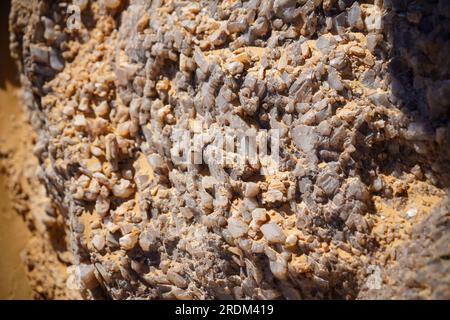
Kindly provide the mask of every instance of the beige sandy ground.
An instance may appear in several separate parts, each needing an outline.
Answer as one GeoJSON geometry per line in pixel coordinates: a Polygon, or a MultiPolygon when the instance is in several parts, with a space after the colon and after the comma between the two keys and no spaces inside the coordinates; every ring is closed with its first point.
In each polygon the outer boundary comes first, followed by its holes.
{"type": "MultiPolygon", "coordinates": [[[[0,148],[0,250],[1,254],[0,261],[0,299],[29,299],[33,298],[31,289],[26,276],[25,269],[20,257],[21,252],[30,238],[30,233],[24,220],[14,209],[7,190],[7,186],[8,180],[1,165],[3,155],[1,154],[2,148],[0,148]]],[[[0,143],[3,147],[6,140],[10,144],[16,143],[24,137],[18,138],[22,135],[17,135],[20,130],[18,126],[19,122],[25,124],[23,113],[18,101],[17,93],[17,85],[12,82],[18,82],[16,76],[16,72],[13,61],[9,58],[8,41],[8,33],[7,28],[8,21],[7,16],[9,12],[8,1],[2,1],[0,12],[0,131],[0,143]]]]}
{"type": "MultiPolygon", "coordinates": [[[[418,223],[427,216],[431,209],[445,197],[444,192],[425,182],[418,181],[411,175],[406,175],[402,177],[382,176],[383,183],[391,187],[394,194],[405,195],[390,200],[374,195],[375,211],[375,223],[372,233],[377,242],[381,244],[384,249],[376,255],[374,260],[379,264],[395,263],[395,248],[400,248],[402,243],[409,240],[412,226],[418,223]],[[416,211],[412,217],[408,217],[407,212],[412,208],[416,211]]],[[[11,176],[0,175],[0,249],[2,253],[0,260],[0,299],[15,299],[32,298],[33,296],[25,274],[24,267],[20,259],[20,253],[31,239],[31,232],[27,229],[26,219],[14,210],[13,206],[17,206],[18,195],[25,194],[30,194],[29,190],[17,193],[11,188],[11,176]],[[14,203],[9,201],[10,195],[14,195],[14,203]],[[7,193],[6,183],[10,186],[7,193]]],[[[3,173],[10,172],[11,164],[16,173],[25,168],[30,172],[30,161],[32,166],[35,159],[31,159],[32,134],[19,105],[16,95],[17,88],[6,80],[5,73],[9,72],[7,67],[13,64],[5,56],[8,50],[4,46],[6,32],[1,35],[2,45],[0,49],[1,58],[0,80],[0,157],[9,157],[8,161],[2,161],[8,168],[4,168],[3,173]]],[[[61,285],[64,279],[59,279],[56,287],[60,288],[58,292],[49,294],[50,283],[55,279],[54,274],[65,275],[65,266],[61,263],[62,249],[59,253],[58,260],[53,261],[44,251],[38,251],[41,247],[37,245],[32,245],[31,255],[35,262],[43,261],[52,266],[52,275],[44,274],[41,270],[35,271],[41,275],[33,277],[32,287],[43,298],[65,298],[63,293],[65,287],[61,285]],[[41,283],[35,279],[43,279],[41,283]]],[[[22,182],[29,175],[25,174],[14,175],[18,182],[22,182]]],[[[340,249],[339,254],[348,257],[349,264],[353,260],[351,255],[340,249]]],[[[27,182],[18,185],[27,187],[27,182]]],[[[34,206],[31,206],[34,211],[40,210],[34,206]]],[[[4,10],[2,6],[2,24],[4,10]]],[[[86,233],[91,230],[86,227],[86,233]]],[[[41,267],[42,263],[35,263],[41,267]]],[[[57,251],[54,247],[52,252],[57,251]]]]}
{"type": "MultiPolygon", "coordinates": [[[[2,253],[0,260],[0,299],[32,299],[32,293],[25,273],[24,266],[21,261],[20,254],[28,241],[30,233],[24,221],[21,216],[17,214],[13,207],[7,192],[7,178],[3,169],[0,178],[0,250],[2,253]]],[[[6,83],[5,88],[0,88],[0,139],[8,139],[8,143],[13,143],[20,139],[21,135],[16,135],[20,129],[17,125],[19,119],[23,117],[15,93],[16,88],[10,83],[6,83]]]]}
{"type": "Polygon", "coordinates": [[[37,160],[32,151],[34,140],[34,133],[19,98],[20,90],[9,81],[5,80],[3,85],[0,89],[0,249],[2,254],[0,260],[0,299],[57,299],[78,298],[66,295],[66,273],[67,255],[64,244],[64,236],[55,231],[48,230],[43,219],[48,202],[43,185],[36,178],[37,160]]]}

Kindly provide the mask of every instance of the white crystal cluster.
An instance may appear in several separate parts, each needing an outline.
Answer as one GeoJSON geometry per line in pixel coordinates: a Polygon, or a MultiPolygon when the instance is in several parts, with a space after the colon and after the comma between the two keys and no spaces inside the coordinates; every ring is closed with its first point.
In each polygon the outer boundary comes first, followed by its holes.
{"type": "MultiPolygon", "coordinates": [[[[70,235],[70,247],[75,256],[77,276],[94,297],[193,299],[220,298],[251,299],[354,298],[368,275],[364,272],[378,246],[372,235],[374,194],[392,197],[392,191],[378,177],[385,170],[413,171],[436,184],[448,182],[448,127],[444,121],[423,123],[415,113],[410,114],[404,92],[410,83],[417,85],[418,109],[431,120],[448,115],[448,76],[434,77],[412,64],[415,79],[407,84],[392,69],[399,65],[395,60],[397,40],[391,24],[397,20],[391,5],[378,1],[313,0],[183,1],[103,0],[104,7],[93,1],[82,1],[83,28],[66,34],[64,17],[51,4],[34,9],[42,19],[34,23],[43,28],[18,28],[12,45],[21,60],[30,113],[39,136],[35,152],[41,163],[39,175],[61,212],[70,235]],[[231,130],[234,134],[272,130],[279,132],[279,158],[276,162],[269,152],[255,162],[243,157],[233,148],[218,149],[213,140],[231,130]],[[180,162],[182,138],[177,131],[201,136],[200,143],[193,142],[192,157],[202,157],[203,161],[180,162]],[[220,151],[228,161],[218,162],[214,155],[220,151]],[[438,96],[426,93],[433,86],[438,96]]],[[[228,141],[239,149],[240,141],[228,141]]]]}

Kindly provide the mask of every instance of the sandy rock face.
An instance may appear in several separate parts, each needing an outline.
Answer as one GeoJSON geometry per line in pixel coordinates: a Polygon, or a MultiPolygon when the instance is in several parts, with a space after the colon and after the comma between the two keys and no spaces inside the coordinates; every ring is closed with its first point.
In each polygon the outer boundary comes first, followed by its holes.
{"type": "MultiPolygon", "coordinates": [[[[450,19],[432,3],[419,7],[395,1],[271,1],[107,1],[81,1],[77,28],[68,28],[67,6],[35,0],[36,6],[24,6],[22,0],[14,0],[10,20],[12,50],[21,69],[26,104],[38,138],[35,153],[40,163],[38,175],[61,215],[70,238],[75,283],[86,298],[253,299],[373,298],[379,295],[409,297],[413,289],[405,285],[390,289],[372,283],[386,283],[395,273],[390,266],[400,259],[413,271],[414,263],[394,253],[403,246],[412,252],[418,233],[435,234],[433,227],[412,230],[426,218],[448,232],[448,214],[427,218],[433,205],[449,212],[445,202],[450,170],[448,87],[449,77],[448,57],[435,48],[449,45],[439,34],[445,31],[450,19]],[[265,137],[266,144],[253,144],[253,137],[265,137]],[[409,36],[419,40],[408,42],[409,36]]],[[[435,267],[448,276],[448,244],[448,239],[440,237],[424,248],[443,261],[429,268],[425,259],[419,270],[425,275],[435,267]]],[[[443,285],[429,282],[429,297],[449,297],[448,281],[443,285]]],[[[444,1],[435,1],[445,9],[444,1]]],[[[428,281],[426,275],[416,281],[428,281]]]]}

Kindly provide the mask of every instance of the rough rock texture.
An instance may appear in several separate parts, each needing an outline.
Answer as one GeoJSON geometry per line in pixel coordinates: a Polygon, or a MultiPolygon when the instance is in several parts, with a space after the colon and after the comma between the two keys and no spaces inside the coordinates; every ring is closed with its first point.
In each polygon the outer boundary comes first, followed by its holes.
{"type": "Polygon", "coordinates": [[[450,241],[449,237],[450,219],[449,213],[450,211],[449,203],[446,202],[434,209],[432,213],[421,222],[414,227],[411,238],[411,241],[400,246],[396,257],[397,263],[389,267],[379,275],[385,279],[380,287],[376,288],[370,288],[364,287],[360,293],[359,297],[363,299],[431,299],[450,299],[450,292],[448,287],[450,270],[448,245],[450,241]]]}
{"type": "Polygon", "coordinates": [[[449,297],[448,206],[443,205],[428,217],[431,207],[444,200],[449,183],[449,7],[446,1],[293,1],[289,0],[213,1],[74,1],[80,10],[81,21],[74,30],[67,24],[75,21],[66,1],[14,0],[10,17],[11,49],[20,66],[27,108],[38,136],[34,152],[40,162],[38,174],[63,224],[74,259],[69,269],[68,287],[78,289],[85,298],[268,299],[358,298],[379,297],[373,291],[373,277],[384,273],[384,297],[449,297]],[[279,166],[271,153],[254,161],[242,159],[236,151],[217,147],[215,139],[245,132],[259,133],[268,128],[279,131],[279,166]],[[203,154],[203,164],[181,163],[181,129],[189,132],[192,139],[203,138],[195,147],[194,158],[203,154]],[[395,267],[421,273],[410,277],[414,283],[427,282],[427,291],[417,292],[417,286],[402,285],[395,267]],[[425,233],[434,236],[426,250],[411,256],[425,233]],[[439,285],[427,273],[444,274],[439,285]],[[219,151],[229,160],[223,165],[216,161],[219,151]],[[406,256],[394,254],[397,248],[404,248],[406,256]]]}

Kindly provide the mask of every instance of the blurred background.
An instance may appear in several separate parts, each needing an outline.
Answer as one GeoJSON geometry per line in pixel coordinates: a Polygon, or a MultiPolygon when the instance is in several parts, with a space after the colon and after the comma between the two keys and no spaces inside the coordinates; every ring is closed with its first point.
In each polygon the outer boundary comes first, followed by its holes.
{"type": "Polygon", "coordinates": [[[14,209],[8,194],[8,185],[7,170],[3,161],[8,155],[8,148],[14,144],[18,138],[16,122],[23,116],[21,107],[19,101],[19,79],[17,71],[9,53],[9,47],[8,16],[10,9],[10,0],[2,0],[0,3],[0,45],[0,250],[1,254],[0,261],[0,299],[32,299],[32,294],[20,256],[21,252],[25,246],[30,236],[28,229],[22,218],[14,209]]]}

